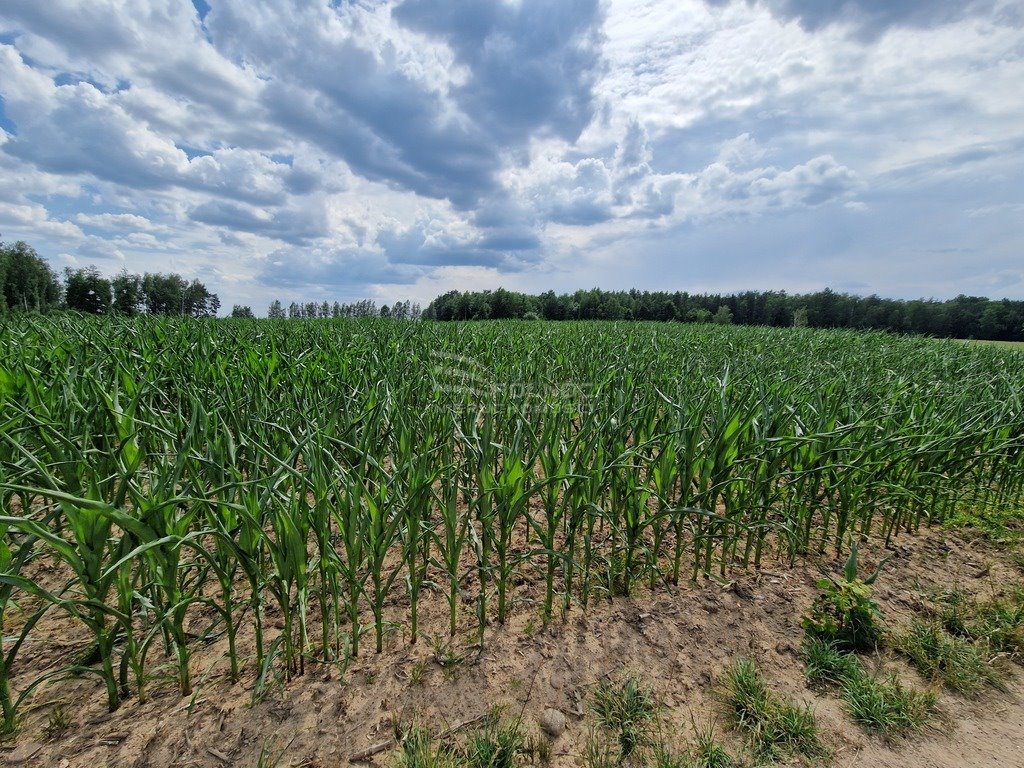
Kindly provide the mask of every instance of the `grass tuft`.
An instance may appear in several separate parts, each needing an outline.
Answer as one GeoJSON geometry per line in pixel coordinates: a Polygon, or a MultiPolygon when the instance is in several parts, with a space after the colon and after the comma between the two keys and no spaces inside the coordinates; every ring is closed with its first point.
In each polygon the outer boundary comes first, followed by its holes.
{"type": "Polygon", "coordinates": [[[687,768],[733,768],[737,763],[723,746],[718,741],[713,722],[696,728],[694,743],[690,751],[687,768]]]}
{"type": "Polygon", "coordinates": [[[45,736],[49,739],[56,739],[63,735],[71,725],[71,717],[65,705],[61,703],[57,703],[49,713],[47,723],[44,729],[45,736]]]}
{"type": "Polygon", "coordinates": [[[586,768],[618,768],[620,757],[619,751],[604,738],[596,730],[592,730],[588,736],[584,746],[583,763],[586,768]]]}
{"type": "Polygon", "coordinates": [[[896,638],[896,646],[914,665],[921,673],[935,682],[941,682],[947,687],[967,696],[976,696],[988,685],[1002,687],[1001,679],[977,644],[964,637],[949,635],[940,624],[930,621],[914,620],[908,630],[896,638]]]}
{"type": "Polygon", "coordinates": [[[813,638],[807,638],[804,645],[805,674],[812,683],[837,687],[849,713],[854,720],[868,729],[890,736],[921,730],[935,705],[936,695],[933,691],[920,692],[904,686],[895,674],[884,680],[879,680],[867,673],[855,655],[813,638]]]}
{"type": "Polygon", "coordinates": [[[628,757],[639,748],[647,744],[657,715],[657,709],[653,692],[638,679],[631,676],[619,682],[604,678],[600,680],[593,694],[592,709],[596,715],[600,725],[616,735],[622,759],[628,757]]]}
{"type": "Polygon", "coordinates": [[[427,729],[417,726],[412,726],[399,735],[399,743],[400,749],[394,761],[395,768],[459,768],[460,762],[452,750],[436,744],[427,729]]]}
{"type": "Polygon", "coordinates": [[[1024,590],[1017,588],[1008,597],[999,597],[986,601],[977,601],[960,592],[949,592],[941,598],[942,606],[940,613],[942,625],[950,634],[986,644],[992,652],[1006,654],[1018,661],[1024,661],[1024,590]]]}
{"type": "Polygon", "coordinates": [[[935,691],[917,691],[904,686],[896,674],[885,680],[879,680],[867,674],[863,674],[843,684],[842,697],[853,719],[865,727],[888,736],[903,735],[912,732],[919,732],[927,722],[936,702],[935,691]]]}
{"type": "Polygon", "coordinates": [[[747,735],[754,754],[760,760],[772,761],[789,754],[799,754],[809,758],[823,757],[826,751],[821,741],[813,711],[809,708],[781,698],[771,692],[753,661],[741,658],[726,673],[724,679],[724,699],[734,726],[747,735]]]}
{"type": "Polygon", "coordinates": [[[513,768],[516,762],[516,757],[525,746],[525,737],[521,729],[519,721],[505,721],[500,717],[500,713],[495,712],[481,729],[469,734],[466,754],[468,768],[513,768]]]}
{"type": "Polygon", "coordinates": [[[805,641],[803,649],[806,676],[811,683],[827,686],[841,686],[846,682],[864,673],[855,654],[839,650],[836,645],[809,636],[805,641]]]}

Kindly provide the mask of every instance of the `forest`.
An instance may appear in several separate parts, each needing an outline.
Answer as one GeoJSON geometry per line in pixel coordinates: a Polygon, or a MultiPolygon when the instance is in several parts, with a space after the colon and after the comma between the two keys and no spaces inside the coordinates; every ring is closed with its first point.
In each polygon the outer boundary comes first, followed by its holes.
{"type": "Polygon", "coordinates": [[[107,314],[113,312],[124,315],[183,315],[197,317],[215,317],[220,309],[220,299],[198,280],[189,281],[176,273],[157,273],[133,274],[124,269],[111,279],[104,277],[96,267],[65,268],[62,279],[34,249],[23,241],[10,244],[0,243],[0,315],[10,312],[44,312],[56,309],[67,309],[90,314],[107,314]]]}
{"type": "Polygon", "coordinates": [[[946,301],[931,299],[903,300],[875,296],[861,297],[827,289],[809,294],[789,294],[783,291],[748,291],[730,294],[693,294],[689,292],[605,291],[597,288],[559,294],[550,290],[537,296],[500,289],[493,291],[469,292],[451,291],[434,299],[424,311],[424,318],[446,321],[487,319],[606,320],[680,321],[781,327],[796,326],[874,330],[927,335],[936,337],[1012,341],[1024,341],[1024,301],[1000,300],[961,295],[946,301]]]}

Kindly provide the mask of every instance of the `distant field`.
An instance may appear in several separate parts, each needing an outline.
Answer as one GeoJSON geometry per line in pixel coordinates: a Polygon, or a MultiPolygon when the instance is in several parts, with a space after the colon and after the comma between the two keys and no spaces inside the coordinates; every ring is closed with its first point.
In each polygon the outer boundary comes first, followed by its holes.
{"type": "Polygon", "coordinates": [[[975,344],[995,346],[1018,350],[1024,350],[1024,341],[1001,341],[979,340],[966,340],[970,343],[975,344]]]}

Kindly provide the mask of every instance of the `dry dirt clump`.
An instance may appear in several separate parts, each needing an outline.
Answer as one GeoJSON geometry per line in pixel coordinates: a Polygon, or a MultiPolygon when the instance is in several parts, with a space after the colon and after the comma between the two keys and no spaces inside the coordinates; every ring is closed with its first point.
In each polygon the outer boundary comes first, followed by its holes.
{"type": "MultiPolygon", "coordinates": [[[[340,766],[361,753],[378,765],[392,764],[395,732],[413,724],[437,734],[477,721],[497,706],[521,721],[528,741],[546,740],[543,730],[559,732],[545,757],[554,766],[580,765],[595,724],[591,694],[605,676],[633,675],[649,685],[659,705],[659,734],[682,750],[702,724],[717,720],[720,740],[735,754],[743,755],[743,741],[727,729],[721,702],[721,674],[740,657],[753,659],[776,693],[813,708],[830,757],[823,763],[839,766],[1011,766],[1024,764],[1024,682],[1014,666],[1003,691],[992,689],[973,701],[942,692],[936,719],[923,734],[892,743],[864,732],[849,719],[838,700],[808,686],[802,672],[800,618],[817,594],[816,579],[842,569],[842,562],[830,560],[735,574],[731,582],[707,580],[592,603],[586,614],[577,609],[542,629],[538,604],[521,598],[507,626],[489,626],[484,647],[478,647],[470,621],[450,645],[439,640],[447,631],[444,595],[429,593],[421,606],[422,637],[414,646],[399,632],[389,633],[383,654],[366,653],[346,666],[307,666],[306,674],[255,695],[253,673],[234,686],[227,679],[223,649],[218,642],[196,648],[195,695],[184,699],[177,694],[170,665],[166,681],[153,680],[146,703],[131,699],[109,714],[99,682],[89,677],[46,684],[35,693],[16,738],[0,747],[0,765],[51,766],[255,766],[268,755],[281,756],[278,766],[340,766]]],[[[1021,572],[998,551],[981,541],[968,542],[946,532],[932,531],[899,540],[894,551],[866,542],[860,552],[867,568],[893,553],[873,592],[888,627],[906,627],[940,593],[954,589],[984,599],[1021,583],[1021,572]]],[[[34,677],[84,640],[74,624],[54,611],[47,619],[47,636],[22,650],[34,677]]],[[[925,682],[892,653],[865,659],[865,664],[887,670],[897,668],[908,683],[924,688],[925,682]]]]}

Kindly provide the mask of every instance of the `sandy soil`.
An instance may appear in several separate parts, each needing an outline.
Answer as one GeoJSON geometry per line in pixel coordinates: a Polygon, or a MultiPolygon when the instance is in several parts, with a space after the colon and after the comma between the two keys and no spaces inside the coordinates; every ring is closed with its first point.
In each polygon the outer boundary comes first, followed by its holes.
{"type": "MultiPolygon", "coordinates": [[[[352,755],[391,738],[394,724],[416,721],[439,731],[479,717],[495,704],[505,704],[512,716],[521,712],[528,730],[538,734],[537,719],[546,707],[566,713],[569,727],[553,744],[554,766],[578,765],[593,719],[586,704],[590,690],[603,674],[638,673],[653,686],[664,708],[663,732],[667,740],[684,745],[695,724],[722,719],[716,684],[722,670],[740,654],[754,658],[775,689],[813,705],[836,766],[1024,766],[1024,680],[1015,668],[1005,693],[991,691],[975,702],[944,692],[933,728],[911,739],[890,744],[863,731],[847,718],[838,699],[808,688],[801,674],[799,617],[813,599],[822,570],[839,571],[841,563],[824,560],[790,569],[777,564],[755,573],[737,573],[729,584],[709,580],[596,603],[584,615],[578,608],[543,630],[528,585],[521,586],[509,625],[489,627],[484,648],[474,647],[467,606],[456,646],[465,659],[449,671],[440,666],[428,641],[410,645],[399,630],[389,635],[383,655],[374,655],[370,636],[364,654],[346,669],[318,665],[253,704],[254,671],[250,662],[240,684],[228,683],[223,648],[218,643],[194,650],[195,697],[184,699],[177,694],[169,666],[167,679],[152,682],[148,701],[129,700],[113,713],[106,713],[103,689],[93,677],[43,686],[34,696],[17,739],[0,747],[0,765],[53,766],[255,766],[262,747],[285,751],[280,766],[343,766],[352,755]],[[48,737],[45,729],[54,706],[64,706],[70,721],[64,732],[48,737]]],[[[989,545],[938,531],[900,538],[875,592],[889,626],[899,627],[925,606],[930,595],[954,587],[979,596],[995,595],[1023,576],[989,545]]],[[[86,640],[77,625],[55,613],[46,620],[45,638],[28,644],[18,662],[38,672],[61,665],[86,640]]],[[[427,595],[420,606],[424,635],[444,631],[446,616],[443,595],[427,595]]],[[[925,683],[902,663],[890,657],[875,661],[899,668],[904,678],[922,687],[925,683]]],[[[863,567],[871,568],[887,551],[871,544],[862,550],[863,567]]],[[[725,742],[738,751],[742,741],[720,728],[725,742]]],[[[390,762],[389,751],[372,758],[379,766],[390,762]]]]}

